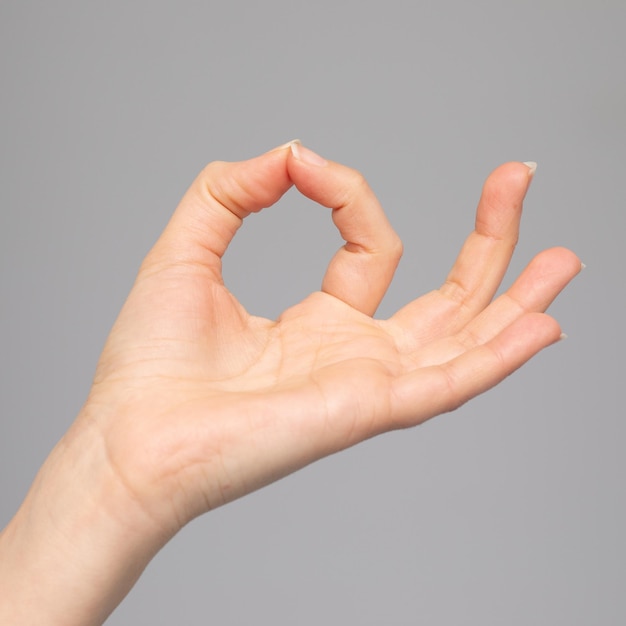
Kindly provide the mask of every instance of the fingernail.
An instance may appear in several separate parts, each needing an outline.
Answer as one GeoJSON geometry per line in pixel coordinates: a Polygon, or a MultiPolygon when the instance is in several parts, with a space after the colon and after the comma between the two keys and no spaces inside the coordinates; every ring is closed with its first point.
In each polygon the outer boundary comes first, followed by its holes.
{"type": "Polygon", "coordinates": [[[314,152],[303,146],[299,143],[292,143],[290,147],[294,158],[298,160],[311,165],[322,166],[327,164],[326,160],[314,152]]]}
{"type": "Polygon", "coordinates": [[[281,145],[269,151],[272,152],[282,150],[287,148],[294,144],[299,144],[301,143],[299,139],[294,139],[281,145]]]}
{"type": "Polygon", "coordinates": [[[527,166],[529,169],[529,177],[533,176],[537,168],[537,163],[532,161],[527,161],[529,162],[523,162],[523,164],[527,166]]]}
{"type": "Polygon", "coordinates": [[[586,267],[586,264],[581,262],[581,271],[585,269],[586,269],[587,265],[586,267]]]}
{"type": "Polygon", "coordinates": [[[561,341],[567,339],[568,337],[568,335],[564,333],[561,333],[560,338],[559,338],[561,341]]]}

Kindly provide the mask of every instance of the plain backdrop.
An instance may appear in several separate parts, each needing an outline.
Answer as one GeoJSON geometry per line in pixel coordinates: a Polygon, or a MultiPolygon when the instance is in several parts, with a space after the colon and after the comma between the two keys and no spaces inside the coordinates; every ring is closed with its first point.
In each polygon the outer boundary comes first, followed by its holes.
{"type": "MultiPolygon", "coordinates": [[[[559,244],[574,249],[588,266],[551,309],[570,338],[547,350],[497,388],[457,411],[412,430],[389,434],[332,457],[191,523],[159,554],[107,624],[471,625],[626,624],[624,339],[624,249],[626,194],[626,4],[621,0],[429,1],[111,1],[107,2],[0,0],[0,527],[12,517],[43,459],[77,414],[87,393],[98,355],[140,263],[192,179],[208,161],[245,159],[296,137],[321,154],[363,171],[405,243],[405,256],[378,316],[387,316],[404,303],[441,283],[473,221],[474,210],[485,175],[504,160],[535,160],[540,164],[526,202],[521,238],[506,284],[541,249],[559,244]]],[[[319,286],[325,265],[340,242],[326,211],[291,192],[276,206],[248,219],[224,259],[227,285],[253,313],[272,317],[319,286]]]]}

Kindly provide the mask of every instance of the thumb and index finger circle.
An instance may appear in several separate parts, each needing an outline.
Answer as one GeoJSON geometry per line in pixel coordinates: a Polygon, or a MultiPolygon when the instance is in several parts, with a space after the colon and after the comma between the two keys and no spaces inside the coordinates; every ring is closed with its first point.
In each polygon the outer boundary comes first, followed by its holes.
{"type": "Polygon", "coordinates": [[[221,282],[221,258],[245,217],[272,205],[293,185],[306,197],[332,210],[332,219],[346,243],[332,259],[322,283],[322,291],[334,296],[369,316],[374,313],[389,285],[402,251],[401,242],[389,223],[378,201],[362,175],[348,167],[323,159],[303,146],[296,139],[255,158],[238,162],[213,162],[206,167],[188,189],[163,233],[146,259],[146,264],[161,266],[186,264],[206,268],[215,280],[221,282]]]}

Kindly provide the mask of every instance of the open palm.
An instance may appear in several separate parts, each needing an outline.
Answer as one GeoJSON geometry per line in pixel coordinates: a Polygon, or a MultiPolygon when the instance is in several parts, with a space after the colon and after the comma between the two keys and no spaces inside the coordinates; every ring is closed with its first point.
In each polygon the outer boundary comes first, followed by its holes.
{"type": "Polygon", "coordinates": [[[158,242],[143,263],[136,283],[104,349],[85,415],[95,416],[113,469],[143,508],[173,532],[196,515],[250,491],[319,458],[386,430],[413,425],[456,407],[497,383],[544,347],[560,338],[559,324],[542,312],[581,267],[574,253],[556,248],[539,254],[505,294],[493,300],[515,247],[523,199],[534,169],[525,163],[507,163],[492,173],[484,187],[477,214],[476,230],[469,236],[444,286],[410,303],[386,321],[371,318],[391,281],[402,247],[371,190],[356,171],[319,158],[298,144],[290,144],[243,163],[211,163],[193,184],[158,242]],[[333,219],[346,242],[331,262],[320,290],[272,321],[249,315],[223,284],[220,260],[245,215],[273,204],[292,184],[308,197],[332,209],[333,219]]]}

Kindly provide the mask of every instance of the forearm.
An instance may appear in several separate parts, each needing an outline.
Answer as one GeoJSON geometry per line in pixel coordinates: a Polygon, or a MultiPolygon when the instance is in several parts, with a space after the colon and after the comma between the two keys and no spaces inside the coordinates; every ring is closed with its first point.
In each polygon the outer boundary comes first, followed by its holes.
{"type": "Polygon", "coordinates": [[[104,447],[91,428],[73,427],[54,449],[38,474],[24,502],[13,519],[0,535],[0,624],[81,626],[101,624],[128,592],[154,554],[168,538],[159,537],[142,514],[108,464],[104,447]]]}

